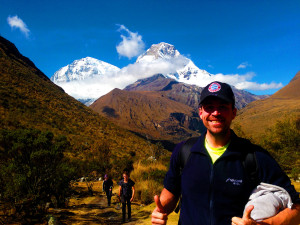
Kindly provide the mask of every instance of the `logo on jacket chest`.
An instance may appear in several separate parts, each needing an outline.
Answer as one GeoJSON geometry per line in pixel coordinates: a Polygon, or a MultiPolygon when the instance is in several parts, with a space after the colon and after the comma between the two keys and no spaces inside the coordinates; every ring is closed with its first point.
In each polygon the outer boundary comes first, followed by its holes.
{"type": "Polygon", "coordinates": [[[226,183],[232,183],[233,185],[240,186],[242,184],[243,180],[239,179],[227,178],[226,183]]]}

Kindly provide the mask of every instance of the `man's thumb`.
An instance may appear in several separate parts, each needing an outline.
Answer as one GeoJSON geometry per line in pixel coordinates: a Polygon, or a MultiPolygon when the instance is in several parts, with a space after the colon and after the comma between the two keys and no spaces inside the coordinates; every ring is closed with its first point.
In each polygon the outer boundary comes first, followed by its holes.
{"type": "Polygon", "coordinates": [[[154,196],[154,200],[159,211],[159,212],[164,213],[164,210],[159,197],[160,196],[156,195],[154,196]]]}
{"type": "Polygon", "coordinates": [[[253,205],[249,205],[245,210],[244,214],[243,215],[243,219],[250,219],[251,218],[250,214],[251,216],[251,212],[254,208],[254,206],[253,205]]]}

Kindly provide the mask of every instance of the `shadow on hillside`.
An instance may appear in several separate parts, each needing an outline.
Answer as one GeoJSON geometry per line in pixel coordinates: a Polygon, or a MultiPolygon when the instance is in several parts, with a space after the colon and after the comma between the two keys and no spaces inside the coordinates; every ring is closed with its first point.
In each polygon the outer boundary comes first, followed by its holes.
{"type": "Polygon", "coordinates": [[[85,209],[83,208],[90,209],[103,209],[107,208],[103,206],[99,206],[99,204],[82,204],[78,205],[75,205],[69,208],[74,209],[85,209]]]}
{"type": "MultiPolygon", "coordinates": [[[[60,222],[60,224],[65,225],[76,224],[80,223],[81,224],[87,224],[102,225],[107,224],[105,225],[110,225],[117,224],[115,225],[121,224],[121,221],[120,214],[115,212],[111,210],[112,211],[101,212],[97,213],[93,212],[87,213],[87,212],[79,217],[76,214],[69,211],[62,211],[54,215],[60,222]]],[[[92,208],[96,206],[93,205],[88,205],[84,207],[79,208],[81,209],[79,210],[87,211],[92,208]]]]}
{"type": "Polygon", "coordinates": [[[145,139],[143,140],[149,141],[153,144],[155,144],[159,142],[162,144],[165,149],[171,152],[172,152],[176,145],[174,142],[167,140],[156,140],[148,139],[144,136],[137,132],[133,131],[130,130],[130,132],[141,138],[145,139]]]}

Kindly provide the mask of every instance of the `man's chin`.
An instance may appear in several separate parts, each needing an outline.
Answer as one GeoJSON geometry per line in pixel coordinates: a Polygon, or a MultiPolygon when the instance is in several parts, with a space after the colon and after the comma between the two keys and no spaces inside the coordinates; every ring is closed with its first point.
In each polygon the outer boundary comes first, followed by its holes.
{"type": "Polygon", "coordinates": [[[228,130],[229,129],[224,129],[224,127],[219,127],[221,128],[215,127],[211,129],[209,129],[210,133],[212,133],[214,135],[223,135],[227,134],[228,130]]]}

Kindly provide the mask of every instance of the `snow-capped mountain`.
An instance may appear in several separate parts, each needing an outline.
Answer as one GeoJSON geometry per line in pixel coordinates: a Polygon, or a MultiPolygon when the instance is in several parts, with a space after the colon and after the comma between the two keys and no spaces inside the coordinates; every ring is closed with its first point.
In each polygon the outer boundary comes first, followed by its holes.
{"type": "Polygon", "coordinates": [[[147,62],[159,59],[159,58],[168,59],[175,58],[179,56],[180,56],[180,54],[178,50],[176,50],[174,46],[167,43],[161,42],[163,43],[152,45],[144,54],[140,55],[136,61],[138,63],[147,62]]]}
{"type": "Polygon", "coordinates": [[[163,42],[161,43],[152,45],[145,53],[139,56],[135,63],[121,69],[117,67],[97,59],[89,57],[77,60],[57,71],[51,78],[53,82],[61,87],[70,95],[79,100],[87,105],[91,104],[95,100],[115,88],[119,88],[122,89],[139,79],[142,79],[157,74],[162,74],[166,77],[174,79],[179,82],[190,84],[200,84],[209,79],[210,75],[207,71],[199,69],[190,59],[180,54],[178,50],[173,45],[163,42]]]}
{"type": "Polygon", "coordinates": [[[106,93],[110,91],[113,87],[104,87],[100,84],[109,76],[112,76],[120,71],[118,67],[97,59],[91,57],[87,57],[77,60],[73,61],[72,63],[62,68],[56,72],[54,74],[50,79],[56,84],[65,90],[65,92],[88,106],[101,96],[106,93]]]}
{"type": "Polygon", "coordinates": [[[207,71],[199,69],[191,60],[187,58],[180,54],[178,50],[172,45],[167,43],[162,42],[162,43],[152,45],[145,53],[138,57],[136,63],[147,63],[152,62],[156,60],[165,60],[170,62],[176,64],[176,73],[170,73],[165,75],[180,82],[191,84],[199,84],[198,80],[208,78],[212,75],[207,72],[207,71]]]}
{"type": "Polygon", "coordinates": [[[120,69],[117,67],[103,61],[91,57],[88,57],[73,61],[72,63],[62,68],[56,72],[54,74],[51,78],[52,81],[57,84],[61,82],[69,82],[77,80],[83,80],[97,76],[100,76],[107,73],[111,73],[118,72],[120,69]]]}

